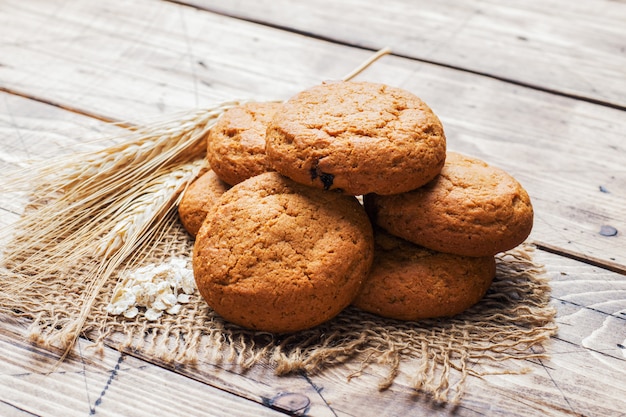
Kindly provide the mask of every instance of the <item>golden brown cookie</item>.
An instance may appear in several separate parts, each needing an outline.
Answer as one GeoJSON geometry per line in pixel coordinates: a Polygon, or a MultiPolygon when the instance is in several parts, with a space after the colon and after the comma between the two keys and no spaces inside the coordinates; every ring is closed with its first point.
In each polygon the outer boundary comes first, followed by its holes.
{"type": "Polygon", "coordinates": [[[433,250],[465,256],[488,256],[514,248],[527,238],[533,226],[533,210],[529,196],[519,182],[503,170],[488,165],[481,160],[449,152],[444,167],[439,175],[427,185],[411,192],[390,196],[368,195],[364,199],[367,210],[374,222],[392,234],[433,250]]]}
{"type": "Polygon", "coordinates": [[[440,317],[448,317],[461,313],[481,300],[490,286],[495,274],[495,260],[494,256],[480,257],[467,257],[432,251],[377,230],[374,260],[371,271],[361,287],[361,291],[353,303],[358,308],[384,317],[402,320],[416,320],[440,317]]]}
{"type": "Polygon", "coordinates": [[[224,193],[198,233],[194,247],[193,266],[196,282],[200,292],[209,305],[226,320],[247,328],[278,333],[296,331],[312,327],[330,319],[351,303],[369,270],[373,257],[373,243],[372,226],[363,208],[354,197],[321,190],[297,184],[275,172],[270,171],[240,183],[224,193]]]}
{"type": "Polygon", "coordinates": [[[226,110],[210,131],[207,140],[207,157],[212,168],[221,179],[230,185],[234,185],[250,177],[272,170],[265,154],[265,140],[267,125],[281,104],[274,102],[251,102],[226,110]]]}
{"type": "Polygon", "coordinates": [[[266,155],[276,170],[300,183],[318,188],[342,190],[345,194],[358,195],[370,193],[394,194],[412,190],[426,183],[435,177],[445,162],[446,142],[443,128],[438,118],[424,102],[410,92],[381,84],[362,82],[336,82],[323,84],[304,91],[289,99],[275,115],[268,128],[266,140],[266,155]]]}
{"type": "Polygon", "coordinates": [[[229,187],[226,183],[220,180],[212,170],[208,170],[190,184],[184,193],[178,207],[178,213],[182,224],[189,234],[195,237],[202,223],[206,216],[218,199],[229,187]]]}

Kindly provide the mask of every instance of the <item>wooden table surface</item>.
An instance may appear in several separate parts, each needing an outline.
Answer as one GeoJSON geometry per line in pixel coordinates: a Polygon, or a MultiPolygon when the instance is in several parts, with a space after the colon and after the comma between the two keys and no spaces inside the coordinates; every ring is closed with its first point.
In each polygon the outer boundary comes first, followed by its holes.
{"type": "MultiPolygon", "coordinates": [[[[44,350],[24,340],[26,322],[0,316],[0,416],[85,416],[203,415],[278,416],[286,412],[269,407],[270,399],[286,389],[307,396],[311,403],[307,416],[497,415],[502,416],[626,416],[626,2],[618,0],[428,1],[234,0],[132,0],[1,0],[0,5],[0,166],[4,171],[29,159],[74,151],[92,139],[119,131],[107,121],[140,123],[177,112],[235,99],[281,100],[322,81],[341,78],[384,45],[393,51],[356,78],[403,87],[424,99],[440,117],[446,129],[449,148],[475,156],[512,173],[529,191],[537,214],[530,241],[537,246],[535,260],[545,265],[552,287],[552,303],[557,309],[558,334],[546,345],[549,360],[528,361],[529,374],[470,378],[464,398],[454,408],[414,397],[401,382],[380,393],[367,375],[349,381],[341,367],[315,376],[276,377],[269,368],[238,375],[211,363],[194,370],[166,365],[108,347],[102,355],[92,353],[82,338],[69,359],[49,373],[60,352],[44,350]]],[[[4,193],[0,202],[0,225],[10,225],[18,218],[20,206],[4,193]]]]}

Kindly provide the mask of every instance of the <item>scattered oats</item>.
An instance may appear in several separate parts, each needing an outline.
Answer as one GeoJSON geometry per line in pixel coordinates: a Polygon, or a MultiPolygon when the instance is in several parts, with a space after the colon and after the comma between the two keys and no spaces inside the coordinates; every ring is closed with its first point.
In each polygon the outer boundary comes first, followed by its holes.
{"type": "Polygon", "coordinates": [[[183,293],[181,294],[179,294],[177,298],[177,302],[181,304],[189,303],[190,299],[190,298],[189,294],[183,293]]]}
{"type": "Polygon", "coordinates": [[[173,306],[178,303],[177,302],[177,296],[172,293],[168,293],[160,296],[159,297],[162,301],[168,308],[173,306]]]}
{"type": "Polygon", "coordinates": [[[180,304],[176,304],[165,311],[169,314],[174,315],[175,315],[179,313],[181,309],[181,305],[180,304]]]}
{"type": "Polygon", "coordinates": [[[146,319],[152,321],[159,319],[164,312],[171,315],[179,314],[182,304],[188,303],[196,288],[192,270],[187,267],[187,259],[172,258],[168,263],[157,265],[151,264],[125,273],[113,292],[112,299],[106,310],[111,315],[122,315],[130,319],[137,317],[142,310],[146,319]]]}
{"type": "Polygon", "coordinates": [[[152,304],[152,309],[159,311],[165,310],[168,307],[160,300],[162,299],[158,299],[153,303],[152,304]]]}
{"type": "Polygon", "coordinates": [[[161,317],[162,313],[162,311],[158,311],[154,309],[150,308],[149,308],[145,311],[144,315],[147,320],[154,321],[161,317]]]}
{"type": "Polygon", "coordinates": [[[124,312],[124,316],[127,318],[131,319],[136,317],[139,313],[139,312],[138,308],[133,306],[125,311],[124,312]]]}

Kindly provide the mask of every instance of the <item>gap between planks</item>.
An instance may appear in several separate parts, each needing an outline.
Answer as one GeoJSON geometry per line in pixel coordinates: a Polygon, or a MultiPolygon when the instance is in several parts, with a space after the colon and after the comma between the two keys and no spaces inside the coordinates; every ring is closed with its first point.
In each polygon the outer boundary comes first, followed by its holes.
{"type": "Polygon", "coordinates": [[[104,115],[91,112],[72,106],[52,101],[51,100],[36,96],[13,89],[0,86],[0,92],[1,92],[31,100],[67,111],[72,113],[77,114],[101,121],[110,124],[114,124],[120,127],[132,130],[134,125],[130,123],[108,117],[104,115]]]}
{"type": "MultiPolygon", "coordinates": [[[[253,407],[258,407],[257,411],[249,415],[258,415],[262,411],[264,416],[287,414],[287,410],[265,404],[261,398],[256,398],[252,395],[243,395],[236,390],[217,384],[211,383],[205,379],[193,377],[193,372],[183,371],[174,365],[168,366],[163,362],[151,357],[139,355],[129,349],[121,349],[115,342],[109,341],[104,343],[105,352],[94,352],[86,356],[81,348],[82,343],[88,345],[93,342],[92,338],[81,336],[80,341],[68,356],[64,358],[62,349],[54,347],[43,347],[29,342],[24,330],[30,321],[26,319],[0,315],[0,319],[5,325],[0,330],[0,342],[15,346],[40,357],[36,362],[40,368],[36,370],[28,370],[22,375],[32,375],[50,376],[54,374],[79,373],[86,373],[86,366],[92,366],[95,358],[99,358],[98,363],[102,369],[88,371],[93,374],[100,373],[105,376],[101,377],[102,389],[94,387],[91,394],[95,394],[95,398],[89,399],[89,392],[86,393],[88,402],[89,415],[100,414],[100,411],[110,412],[111,405],[107,404],[104,411],[99,408],[105,402],[109,402],[111,395],[109,391],[114,381],[120,377],[121,365],[127,357],[135,359],[143,365],[134,365],[127,369],[140,369],[147,365],[152,367],[179,375],[182,381],[185,379],[199,383],[192,389],[211,396],[211,392],[206,392],[204,386],[210,387],[217,392],[223,393],[231,404],[238,403],[243,404],[242,408],[246,408],[248,403],[253,407]],[[67,361],[79,369],[73,371],[65,369],[60,370],[56,369],[61,363],[67,361]],[[119,355],[116,359],[110,357],[111,352],[119,355]],[[82,363],[82,372],[80,368],[82,363]]],[[[0,396],[0,404],[5,403],[14,413],[16,409],[26,415],[39,415],[21,407],[19,403],[15,403],[0,396]]],[[[4,415],[2,410],[0,406],[0,415],[4,415]]],[[[11,376],[11,374],[3,374],[2,376],[11,376]]]]}
{"type": "Polygon", "coordinates": [[[599,267],[612,272],[618,273],[622,275],[626,275],[626,266],[618,264],[619,263],[604,260],[584,254],[577,253],[573,251],[561,248],[557,246],[541,242],[534,241],[530,243],[535,246],[537,249],[586,264],[592,266],[599,267]]]}
{"type": "MultiPolygon", "coordinates": [[[[572,93],[565,92],[535,84],[526,82],[484,71],[474,70],[460,66],[446,63],[441,61],[425,59],[405,54],[394,53],[392,49],[389,55],[417,62],[434,65],[440,67],[459,71],[495,80],[509,84],[565,98],[567,98],[622,111],[626,111],[626,106],[620,104],[572,93]]],[[[344,46],[365,51],[376,52],[379,48],[363,45],[358,45],[328,36],[308,31],[296,29],[285,25],[282,25],[258,19],[254,19],[213,9],[209,7],[196,4],[191,4],[183,0],[162,0],[166,2],[242,21],[263,26],[282,31],[307,37],[341,46],[344,46]]]]}

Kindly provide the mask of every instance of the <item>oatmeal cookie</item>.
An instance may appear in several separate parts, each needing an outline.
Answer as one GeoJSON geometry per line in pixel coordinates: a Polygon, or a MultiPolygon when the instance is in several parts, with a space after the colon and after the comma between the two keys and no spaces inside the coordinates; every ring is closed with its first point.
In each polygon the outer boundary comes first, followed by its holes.
{"type": "Polygon", "coordinates": [[[243,181],[224,193],[201,227],[194,246],[193,261],[194,276],[201,294],[213,310],[226,320],[246,328],[277,333],[292,332],[312,327],[332,318],[352,302],[370,268],[373,257],[373,229],[364,210],[355,197],[308,187],[297,183],[275,172],[268,172],[243,181]]]}
{"type": "Polygon", "coordinates": [[[503,170],[493,167],[478,159],[449,151],[443,170],[435,179],[426,185],[410,192],[390,196],[370,195],[364,197],[365,206],[374,223],[395,235],[432,250],[466,256],[489,256],[514,248],[525,240],[531,232],[533,221],[533,209],[529,195],[517,180],[503,170]]]}
{"type": "Polygon", "coordinates": [[[328,190],[340,190],[349,195],[361,195],[369,193],[395,194],[415,189],[433,179],[442,168],[446,154],[446,140],[441,122],[429,107],[415,95],[402,89],[369,82],[335,82],[320,85],[301,92],[284,103],[269,124],[266,139],[266,155],[275,169],[299,183],[328,190]]]}
{"type": "Polygon", "coordinates": [[[207,157],[212,168],[221,180],[230,185],[234,185],[246,179],[265,172],[273,171],[265,155],[265,141],[267,125],[276,111],[280,107],[280,103],[272,102],[251,102],[226,110],[210,131],[207,140],[207,157]]]}
{"type": "Polygon", "coordinates": [[[461,313],[481,300],[490,286],[495,274],[495,260],[494,256],[478,257],[468,257],[432,251],[391,235],[381,230],[377,230],[373,265],[370,272],[353,304],[361,309],[383,317],[411,321],[429,318],[448,317],[461,313]]]}
{"type": "Polygon", "coordinates": [[[180,220],[183,226],[191,236],[195,237],[204,219],[219,197],[230,187],[224,182],[220,180],[212,170],[208,170],[190,184],[184,193],[178,207],[178,212],[180,220]]]}

